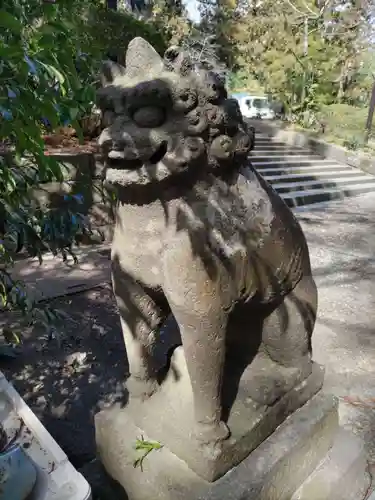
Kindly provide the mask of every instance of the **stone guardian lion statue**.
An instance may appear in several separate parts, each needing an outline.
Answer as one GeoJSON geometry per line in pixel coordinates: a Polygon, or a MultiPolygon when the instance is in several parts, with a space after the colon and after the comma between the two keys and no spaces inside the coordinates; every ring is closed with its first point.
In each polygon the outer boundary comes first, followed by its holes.
{"type": "Polygon", "coordinates": [[[106,162],[106,182],[117,189],[117,216],[112,247],[112,274],[114,291],[118,304],[131,375],[126,383],[131,397],[147,398],[159,390],[158,371],[155,355],[161,325],[172,314],[178,325],[193,393],[196,434],[201,441],[220,443],[228,438],[230,431],[223,416],[222,391],[230,370],[235,369],[250,342],[256,344],[256,352],[245,361],[253,377],[248,398],[260,404],[272,405],[286,389],[285,380],[293,386],[308,376],[311,371],[311,338],[317,311],[317,292],[311,271],[308,248],[300,226],[293,214],[276,192],[249,163],[248,155],[253,141],[235,100],[229,99],[221,81],[211,72],[192,64],[188,57],[176,47],[168,48],[163,60],[146,41],[137,37],[128,46],[125,68],[109,61],[103,68],[102,87],[97,94],[105,126],[98,140],[106,162]],[[232,343],[236,348],[228,359],[232,343]]]}

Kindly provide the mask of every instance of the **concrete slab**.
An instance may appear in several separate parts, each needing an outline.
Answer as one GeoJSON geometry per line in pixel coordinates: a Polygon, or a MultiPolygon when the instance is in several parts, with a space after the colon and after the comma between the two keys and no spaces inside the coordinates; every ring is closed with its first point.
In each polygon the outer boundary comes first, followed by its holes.
{"type": "Polygon", "coordinates": [[[369,488],[371,480],[367,468],[367,464],[363,441],[347,431],[341,429],[337,434],[335,441],[333,446],[322,463],[311,476],[310,476],[293,496],[291,500],[322,500],[326,499],[335,500],[360,500],[364,499],[369,488]]]}
{"type": "Polygon", "coordinates": [[[38,259],[23,259],[16,262],[12,274],[14,279],[22,280],[26,285],[30,291],[30,295],[36,300],[40,301],[86,290],[110,281],[110,251],[108,245],[97,245],[77,248],[75,251],[78,261],[76,265],[70,255],[65,263],[61,257],[55,257],[49,253],[44,255],[42,264],[39,263],[38,259]]]}
{"type": "Polygon", "coordinates": [[[101,412],[96,419],[96,435],[100,456],[107,470],[125,489],[129,500],[238,500],[246,498],[248,500],[289,500],[297,489],[320,463],[332,446],[338,429],[337,400],[330,395],[318,394],[304,406],[287,419],[276,431],[240,464],[214,483],[208,483],[198,476],[165,447],[148,455],[144,462],[143,471],[138,467],[134,469],[133,463],[137,456],[134,447],[136,439],[140,438],[142,431],[123,415],[118,412],[108,411],[101,412]]]}
{"type": "Polygon", "coordinates": [[[313,340],[314,359],[326,367],[325,389],[340,397],[340,421],[342,425],[364,439],[370,462],[375,463],[375,388],[373,383],[375,370],[375,195],[369,194],[335,203],[323,210],[303,214],[299,216],[309,244],[313,271],[319,291],[318,324],[313,340]]]}

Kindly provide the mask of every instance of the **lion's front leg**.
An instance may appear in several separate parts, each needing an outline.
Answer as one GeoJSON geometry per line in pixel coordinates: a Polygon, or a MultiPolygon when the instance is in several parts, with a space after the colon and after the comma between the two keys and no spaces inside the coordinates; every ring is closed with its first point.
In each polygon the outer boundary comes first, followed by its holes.
{"type": "Polygon", "coordinates": [[[170,311],[168,304],[162,292],[157,292],[136,281],[133,277],[122,269],[119,261],[113,261],[112,266],[112,280],[114,292],[119,310],[122,330],[127,354],[130,376],[127,381],[126,386],[131,396],[144,399],[150,396],[157,388],[157,368],[154,358],[154,350],[157,339],[157,331],[166,318],[170,311]]]}
{"type": "Polygon", "coordinates": [[[182,240],[169,247],[163,259],[164,283],[163,288],[174,316],[179,326],[189,375],[192,387],[197,438],[203,443],[217,443],[227,438],[230,434],[228,428],[221,418],[222,411],[221,394],[225,355],[226,333],[228,314],[224,296],[228,294],[228,289],[223,284],[223,277],[218,266],[216,270],[216,276],[209,272],[200,256],[194,257],[189,242],[182,240]],[[175,280],[178,275],[179,281],[175,280]]]}
{"type": "Polygon", "coordinates": [[[221,401],[221,393],[225,353],[226,318],[224,314],[216,313],[209,311],[200,314],[179,308],[172,304],[172,311],[179,325],[188,370],[193,392],[195,417],[196,421],[196,433],[199,440],[206,443],[221,441],[229,436],[229,429],[221,419],[222,408],[221,401]]]}

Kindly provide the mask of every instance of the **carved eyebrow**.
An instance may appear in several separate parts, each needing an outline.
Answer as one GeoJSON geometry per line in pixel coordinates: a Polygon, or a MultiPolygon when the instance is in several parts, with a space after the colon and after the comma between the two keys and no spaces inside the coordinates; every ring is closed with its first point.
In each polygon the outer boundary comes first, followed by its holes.
{"type": "Polygon", "coordinates": [[[97,103],[98,107],[102,109],[107,109],[114,110],[117,105],[120,101],[123,102],[126,98],[127,93],[124,90],[114,86],[110,85],[98,90],[96,95],[97,103]]]}

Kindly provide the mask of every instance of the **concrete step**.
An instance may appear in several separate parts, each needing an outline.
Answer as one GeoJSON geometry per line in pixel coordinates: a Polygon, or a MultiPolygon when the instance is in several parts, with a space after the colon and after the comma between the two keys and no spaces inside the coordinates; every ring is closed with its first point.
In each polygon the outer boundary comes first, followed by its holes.
{"type": "Polygon", "coordinates": [[[264,175],[264,169],[262,172],[262,176],[269,182],[276,185],[276,181],[302,182],[315,180],[320,179],[322,182],[334,180],[335,178],[346,179],[349,181],[361,175],[366,177],[369,180],[373,180],[374,178],[365,174],[360,174],[355,170],[348,170],[345,169],[341,170],[325,171],[320,170],[307,173],[283,173],[272,175],[265,173],[264,175]]]}
{"type": "Polygon", "coordinates": [[[287,150],[300,151],[306,151],[306,149],[284,144],[279,144],[257,143],[255,142],[253,151],[261,150],[274,151],[283,151],[287,150]]]}
{"type": "Polygon", "coordinates": [[[266,156],[268,157],[273,156],[295,155],[302,156],[311,156],[311,152],[304,150],[289,149],[285,148],[284,150],[279,148],[277,149],[271,149],[265,148],[259,149],[255,148],[251,153],[251,157],[266,156]]]}
{"type": "Polygon", "coordinates": [[[367,176],[364,175],[360,176],[353,176],[348,178],[346,177],[342,178],[322,179],[317,178],[313,180],[305,180],[305,179],[295,182],[274,182],[273,186],[279,193],[286,192],[291,192],[305,190],[306,188],[310,189],[324,189],[324,190],[333,188],[338,187],[342,189],[349,187],[355,183],[355,185],[366,184],[375,180],[370,178],[370,180],[367,176]]]}
{"type": "Polygon", "coordinates": [[[340,165],[333,160],[325,159],[318,156],[313,156],[290,155],[286,156],[279,156],[275,157],[263,156],[250,156],[251,162],[255,165],[261,165],[284,164],[329,164],[333,164],[340,165]]]}
{"type": "Polygon", "coordinates": [[[311,212],[315,210],[321,210],[329,207],[332,206],[332,201],[325,201],[321,202],[318,202],[310,204],[307,203],[307,204],[299,206],[290,206],[293,212],[297,213],[302,212],[311,212]]]}
{"type": "Polygon", "coordinates": [[[351,167],[346,167],[338,164],[326,165],[328,164],[319,165],[313,164],[301,165],[294,163],[296,164],[262,165],[253,164],[253,166],[259,173],[263,175],[267,174],[269,175],[288,174],[290,171],[290,174],[304,173],[312,175],[315,175],[315,172],[322,171],[323,168],[327,172],[336,172],[345,170],[347,172],[353,172],[353,176],[354,174],[363,173],[358,170],[351,167]]]}
{"type": "Polygon", "coordinates": [[[358,169],[315,154],[304,148],[279,141],[275,141],[259,124],[256,124],[255,146],[249,157],[251,164],[274,188],[291,208],[300,211],[304,209],[323,208],[332,201],[375,191],[375,177],[358,169]]]}
{"type": "Polygon", "coordinates": [[[291,500],[360,500],[364,499],[370,485],[370,479],[367,469],[367,464],[365,451],[363,442],[351,433],[341,428],[337,435],[333,446],[322,463],[318,467],[309,477],[293,496],[291,500]]]}
{"type": "Polygon", "coordinates": [[[257,146],[262,145],[262,146],[277,147],[288,147],[290,148],[291,146],[284,143],[280,141],[271,141],[268,139],[260,139],[256,137],[255,140],[254,144],[257,146]]]}
{"type": "Polygon", "coordinates": [[[349,186],[345,186],[345,189],[338,188],[340,187],[323,189],[315,189],[298,191],[294,192],[280,193],[280,195],[290,207],[296,207],[302,205],[313,204],[313,203],[343,199],[344,197],[371,192],[375,191],[375,182],[371,183],[365,184],[354,184],[349,186]]]}

